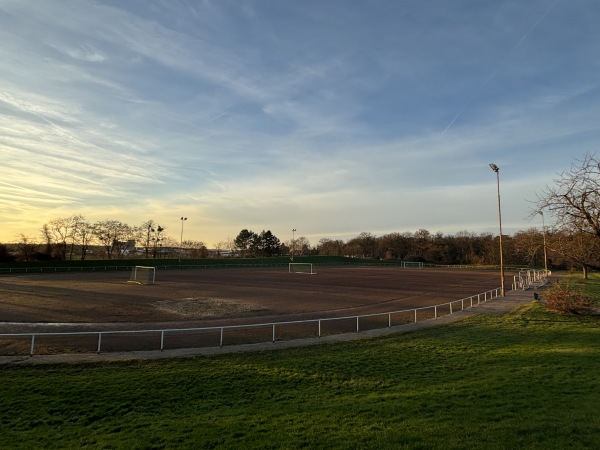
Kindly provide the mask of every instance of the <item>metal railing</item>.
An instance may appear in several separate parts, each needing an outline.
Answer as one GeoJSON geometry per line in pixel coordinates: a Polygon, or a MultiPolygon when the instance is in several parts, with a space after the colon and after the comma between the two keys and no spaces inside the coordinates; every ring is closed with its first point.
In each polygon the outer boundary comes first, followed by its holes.
{"type": "Polygon", "coordinates": [[[518,274],[513,277],[513,282],[512,289],[515,290],[519,289],[521,290],[525,290],[532,286],[541,285],[545,284],[548,278],[551,274],[551,271],[547,270],[523,269],[518,272],[518,274]]]}
{"type": "Polygon", "coordinates": [[[98,352],[157,350],[208,347],[289,340],[315,337],[320,338],[326,335],[364,331],[368,329],[384,328],[433,319],[470,308],[498,297],[501,288],[491,290],[462,299],[436,305],[381,313],[278,322],[191,328],[150,329],[142,330],[56,332],[35,332],[0,334],[0,354],[28,354],[32,357],[39,349],[46,354],[55,354],[73,352],[83,353],[98,352]],[[133,342],[125,343],[124,336],[137,337],[133,342]],[[104,343],[111,338],[118,338],[108,345],[104,343]],[[45,341],[45,345],[39,345],[39,341],[45,341]]]}

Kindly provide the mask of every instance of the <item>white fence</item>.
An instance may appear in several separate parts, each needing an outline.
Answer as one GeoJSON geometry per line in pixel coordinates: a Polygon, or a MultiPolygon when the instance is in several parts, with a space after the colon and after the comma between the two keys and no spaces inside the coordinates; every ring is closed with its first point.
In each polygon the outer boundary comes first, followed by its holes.
{"type": "Polygon", "coordinates": [[[514,290],[520,289],[525,290],[532,286],[539,286],[544,284],[547,282],[547,278],[551,275],[550,271],[543,270],[527,269],[522,269],[514,277],[512,288],[514,290]]]}
{"type": "Polygon", "coordinates": [[[96,331],[22,333],[0,334],[0,354],[30,354],[54,354],[74,352],[78,353],[126,351],[157,350],[222,346],[307,338],[320,338],[326,335],[364,331],[368,329],[383,328],[433,319],[470,308],[498,297],[501,288],[497,288],[486,292],[443,304],[383,313],[282,322],[196,328],[148,330],[96,331]]]}

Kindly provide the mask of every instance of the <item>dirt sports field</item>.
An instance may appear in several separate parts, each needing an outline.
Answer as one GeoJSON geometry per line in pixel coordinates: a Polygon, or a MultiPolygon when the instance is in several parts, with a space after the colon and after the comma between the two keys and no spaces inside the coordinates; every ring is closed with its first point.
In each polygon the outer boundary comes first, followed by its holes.
{"type": "Polygon", "coordinates": [[[500,285],[497,271],[452,269],[425,269],[390,267],[317,267],[318,275],[289,274],[286,268],[265,268],[178,270],[157,270],[155,285],[139,285],[128,283],[130,274],[126,272],[100,272],[3,275],[0,279],[0,333],[93,330],[157,329],[167,327],[184,328],[272,322],[358,315],[393,311],[440,304],[495,289],[500,285]]]}
{"type": "MultiPolygon", "coordinates": [[[[7,275],[0,276],[0,336],[0,355],[50,354],[80,352],[120,352],[224,346],[310,338],[383,327],[424,320],[450,313],[448,303],[495,289],[500,285],[496,270],[426,269],[391,267],[319,266],[317,275],[287,273],[287,268],[239,268],[171,270],[157,270],[155,285],[128,284],[130,273],[125,271],[83,272],[7,275]],[[15,333],[26,333],[22,336],[6,336],[15,333]]],[[[453,308],[461,308],[460,301],[453,308]]]]}

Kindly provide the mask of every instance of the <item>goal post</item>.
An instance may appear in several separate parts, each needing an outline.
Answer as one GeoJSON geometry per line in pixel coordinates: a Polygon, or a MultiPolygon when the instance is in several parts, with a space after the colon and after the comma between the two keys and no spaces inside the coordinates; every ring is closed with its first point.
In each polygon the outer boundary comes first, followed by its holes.
{"type": "Polygon", "coordinates": [[[289,263],[289,273],[295,273],[312,274],[316,274],[312,263],[289,263]]]}
{"type": "Polygon", "coordinates": [[[401,267],[406,268],[416,268],[423,269],[424,265],[423,266],[423,262],[419,262],[403,261],[401,267]]]}
{"type": "Polygon", "coordinates": [[[155,267],[147,266],[134,266],[132,269],[131,276],[129,282],[139,284],[155,284],[155,267]]]}

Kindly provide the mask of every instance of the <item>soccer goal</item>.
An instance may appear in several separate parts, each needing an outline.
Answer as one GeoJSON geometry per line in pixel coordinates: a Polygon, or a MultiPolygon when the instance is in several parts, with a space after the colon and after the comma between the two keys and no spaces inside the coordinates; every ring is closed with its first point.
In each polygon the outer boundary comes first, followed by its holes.
{"type": "Polygon", "coordinates": [[[143,266],[133,266],[131,276],[129,282],[139,284],[155,284],[155,267],[143,266]]]}
{"type": "Polygon", "coordinates": [[[296,273],[313,274],[317,274],[314,270],[313,265],[312,263],[289,263],[289,273],[296,273]]]}
{"type": "Polygon", "coordinates": [[[406,268],[417,268],[422,269],[423,267],[423,263],[421,262],[417,262],[403,261],[401,267],[406,268]]]}

